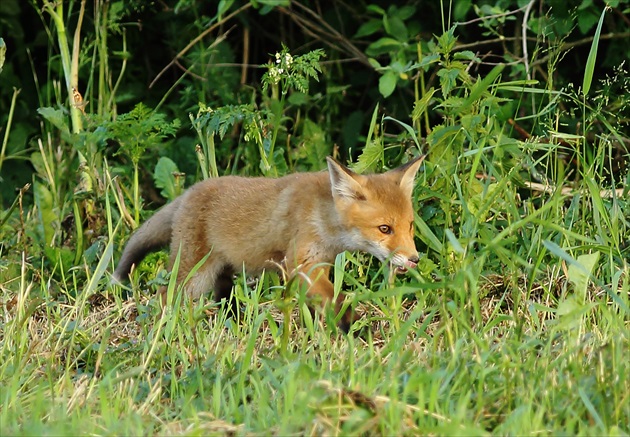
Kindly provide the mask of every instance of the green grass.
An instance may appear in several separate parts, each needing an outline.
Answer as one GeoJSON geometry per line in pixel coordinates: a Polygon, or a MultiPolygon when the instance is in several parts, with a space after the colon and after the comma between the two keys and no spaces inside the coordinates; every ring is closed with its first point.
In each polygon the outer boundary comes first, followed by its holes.
{"type": "MultiPolygon", "coordinates": [[[[499,66],[482,79],[468,72],[475,53],[456,53],[454,29],[437,38],[430,54],[419,52],[408,68],[415,86],[409,121],[379,116],[379,104],[369,105],[374,114],[355,170],[399,164],[408,149],[428,154],[415,191],[417,245],[421,253],[418,270],[390,281],[387,271],[368,256],[347,253],[336,258],[334,282],[363,317],[354,327],[359,336],[340,334],[329,314],[311,316],[302,297],[284,289],[276,275],[266,274],[259,281],[239,280],[234,288],[243,310],[240,323],[230,319],[207,297],[195,302],[184,298],[171,285],[168,305],[162,307],[154,291],[163,277],[164,256],[152,255],[139,267],[130,287],[110,285],[110,273],[132,228],[148,216],[142,201],[150,174],[165,198],[172,198],[186,182],[173,162],[163,158],[160,172],[151,161],[180,125],[142,105],[126,114],[118,114],[115,94],[106,77],[107,40],[98,40],[98,64],[85,49],[69,52],[67,37],[52,41],[70,70],[92,64],[92,99],[99,110],[69,105],[72,123],[58,102],[41,97],[42,135],[35,148],[5,154],[4,145],[12,131],[10,119],[5,127],[0,166],[26,159],[33,168],[32,187],[24,186],[0,217],[0,435],[559,435],[630,435],[630,209],[626,121],[628,74],[619,67],[616,77],[599,84],[592,83],[596,49],[586,62],[585,93],[518,79],[514,70],[499,66]],[[504,121],[512,116],[532,133],[525,140],[504,121]]],[[[191,120],[200,144],[193,165],[200,176],[235,173],[276,175],[296,169],[320,169],[334,142],[317,114],[328,112],[331,118],[350,118],[333,100],[319,107],[321,96],[278,91],[305,84],[315,73],[319,55],[313,52],[291,58],[309,74],[287,76],[247,104],[200,109],[191,120]]],[[[61,3],[47,3],[40,16],[55,18],[50,28],[66,36],[61,3]]],[[[554,78],[555,59],[550,59],[545,77],[554,78]]],[[[392,69],[389,80],[404,86],[392,69]]]]}
{"type": "MultiPolygon", "coordinates": [[[[449,285],[414,281],[397,288],[382,287],[381,297],[359,303],[366,335],[363,339],[337,334],[316,317],[314,325],[302,321],[298,308],[291,312],[288,350],[281,350],[282,314],[272,300],[261,298],[263,280],[253,289],[237,288],[238,295],[249,301],[240,324],[233,324],[210,302],[178,302],[162,310],[156,298],[138,293],[124,301],[118,293],[87,292],[74,298],[62,289],[60,297],[43,300],[30,297],[46,283],[19,276],[20,292],[11,299],[7,288],[3,288],[4,313],[2,322],[0,378],[2,382],[1,435],[117,434],[122,435],[159,434],[381,434],[386,435],[451,434],[623,434],[629,432],[630,379],[628,317],[618,305],[611,303],[602,290],[590,286],[583,305],[561,315],[556,303],[558,291],[569,287],[562,273],[555,272],[539,283],[528,285],[525,277],[511,279],[507,276],[473,277],[479,288],[467,291],[475,303],[444,297],[449,285]],[[528,287],[531,295],[516,304],[511,296],[524,293],[528,287]],[[402,299],[402,291],[413,291],[414,299],[402,299]],[[481,318],[476,320],[474,307],[478,305],[481,318]]],[[[615,291],[627,306],[628,278],[626,268],[615,291]]],[[[358,290],[355,299],[366,299],[358,290]]]]}

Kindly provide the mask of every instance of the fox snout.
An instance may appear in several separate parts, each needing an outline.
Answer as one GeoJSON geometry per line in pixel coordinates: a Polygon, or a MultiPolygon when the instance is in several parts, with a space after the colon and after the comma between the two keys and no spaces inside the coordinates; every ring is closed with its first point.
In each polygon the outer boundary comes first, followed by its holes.
{"type": "Polygon", "coordinates": [[[412,255],[408,257],[399,253],[393,255],[390,260],[391,265],[395,267],[397,274],[406,273],[408,269],[415,269],[419,261],[418,253],[412,255]]]}
{"type": "Polygon", "coordinates": [[[407,264],[406,262],[407,267],[412,268],[416,268],[419,261],[419,259],[418,255],[413,255],[413,256],[407,259],[407,264]]]}

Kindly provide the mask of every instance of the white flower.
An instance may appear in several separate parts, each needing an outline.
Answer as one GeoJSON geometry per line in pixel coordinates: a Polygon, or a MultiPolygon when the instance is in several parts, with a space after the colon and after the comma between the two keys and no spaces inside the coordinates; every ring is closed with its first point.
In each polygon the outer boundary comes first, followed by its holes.
{"type": "Polygon", "coordinates": [[[271,80],[272,84],[277,84],[279,82],[280,78],[280,74],[282,73],[281,69],[279,69],[275,67],[271,67],[269,70],[269,77],[271,80]]]}

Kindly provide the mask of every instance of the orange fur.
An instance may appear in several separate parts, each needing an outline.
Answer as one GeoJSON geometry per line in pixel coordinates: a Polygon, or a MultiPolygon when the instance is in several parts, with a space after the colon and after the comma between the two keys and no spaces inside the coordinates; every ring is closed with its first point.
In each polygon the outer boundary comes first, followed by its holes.
{"type": "MultiPolygon", "coordinates": [[[[306,286],[311,297],[317,296],[327,305],[333,298],[333,286],[329,279],[329,269],[337,254],[346,250],[361,250],[372,254],[384,262],[389,262],[401,272],[416,266],[418,256],[414,242],[414,216],[411,197],[415,175],[422,161],[422,156],[401,167],[381,174],[358,175],[328,157],[328,172],[298,173],[275,179],[228,176],[203,181],[194,185],[178,198],[164,207],[135,232],[126,246],[114,276],[120,281],[128,275],[132,265],[138,263],[147,253],[170,243],[172,264],[181,250],[177,282],[182,283],[194,266],[209,253],[207,260],[184,286],[186,293],[195,298],[213,289],[217,299],[230,298],[232,275],[245,267],[248,274],[259,274],[263,269],[274,268],[279,264],[290,273],[302,272],[298,279],[306,286]]],[[[347,330],[352,318],[350,313],[342,315],[342,327],[347,330]]],[[[333,304],[338,312],[342,303],[340,299],[333,304]]]]}

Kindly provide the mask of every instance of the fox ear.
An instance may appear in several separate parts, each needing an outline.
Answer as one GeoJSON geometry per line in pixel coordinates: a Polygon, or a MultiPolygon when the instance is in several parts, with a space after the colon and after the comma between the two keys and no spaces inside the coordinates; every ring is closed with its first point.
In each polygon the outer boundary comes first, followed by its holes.
{"type": "Polygon", "coordinates": [[[360,176],[344,166],[340,164],[330,157],[327,157],[327,161],[333,197],[339,197],[357,200],[364,200],[365,197],[361,183],[359,181],[360,176]]]}
{"type": "Polygon", "coordinates": [[[393,174],[396,174],[399,179],[399,184],[402,190],[410,197],[413,190],[415,177],[421,164],[426,156],[427,155],[422,155],[399,167],[389,171],[393,174]]]}

